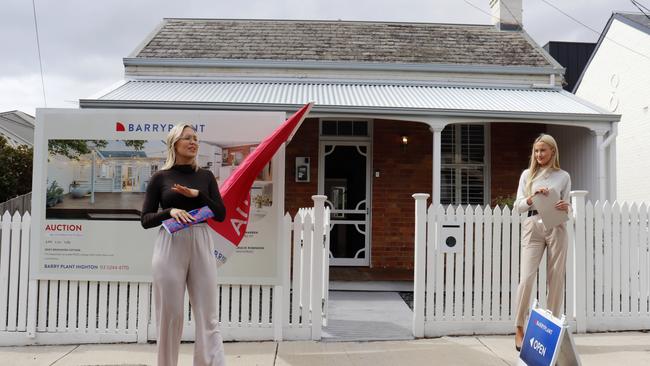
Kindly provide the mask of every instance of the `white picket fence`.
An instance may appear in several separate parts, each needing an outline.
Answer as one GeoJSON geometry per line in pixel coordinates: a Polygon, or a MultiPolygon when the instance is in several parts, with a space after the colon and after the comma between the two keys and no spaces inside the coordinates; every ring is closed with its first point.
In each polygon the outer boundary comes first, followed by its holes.
{"type": "MultiPolygon", "coordinates": [[[[415,270],[414,317],[413,330],[416,337],[461,334],[504,334],[514,332],[515,296],[519,279],[521,224],[526,217],[506,208],[474,207],[426,207],[427,194],[416,194],[415,270]],[[436,232],[438,224],[450,221],[462,222],[463,233],[461,253],[444,253],[437,249],[436,232]]],[[[648,206],[585,202],[586,191],[572,192],[572,218],[567,224],[570,245],[567,258],[566,286],[564,310],[570,325],[579,332],[591,331],[647,329],[650,324],[650,279],[648,206]]],[[[546,258],[542,259],[534,293],[543,306],[546,301],[546,258]]]]}
{"type": "MultiPolygon", "coordinates": [[[[150,283],[47,280],[28,280],[30,219],[30,213],[11,215],[7,212],[2,216],[0,238],[0,345],[136,342],[142,343],[157,338],[150,283]]],[[[323,307],[326,302],[326,275],[329,271],[324,248],[329,248],[328,212],[324,207],[325,196],[314,196],[315,207],[301,210],[295,218],[285,215],[282,228],[283,268],[281,285],[219,284],[219,322],[224,340],[319,339],[324,318],[323,307]]],[[[182,339],[190,341],[194,339],[194,327],[189,299],[186,293],[185,302],[185,321],[182,339]]]]}

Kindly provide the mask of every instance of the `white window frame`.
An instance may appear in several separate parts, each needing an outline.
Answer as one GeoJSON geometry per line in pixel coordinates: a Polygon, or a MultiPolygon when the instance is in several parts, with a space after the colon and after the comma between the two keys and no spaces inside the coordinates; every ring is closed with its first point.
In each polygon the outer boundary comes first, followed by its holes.
{"type": "Polygon", "coordinates": [[[319,131],[318,129],[319,136],[319,140],[336,141],[372,141],[374,130],[373,126],[374,126],[372,119],[358,118],[320,118],[319,121],[319,131]],[[368,136],[355,136],[353,135],[349,136],[327,135],[322,135],[323,121],[340,121],[363,122],[367,122],[368,130],[368,136]]]}
{"type": "Polygon", "coordinates": [[[448,204],[455,206],[461,205],[465,207],[468,203],[460,201],[463,187],[461,169],[466,168],[470,168],[483,167],[483,180],[484,184],[483,189],[484,190],[483,205],[488,205],[491,200],[491,193],[490,188],[491,178],[490,140],[490,124],[484,123],[459,123],[445,126],[455,128],[454,135],[455,140],[453,144],[454,152],[454,163],[448,164],[441,162],[441,169],[454,169],[455,176],[454,181],[455,186],[454,188],[456,201],[448,204]],[[461,154],[461,128],[468,125],[478,125],[483,126],[484,162],[481,164],[469,164],[459,163],[461,154]]]}

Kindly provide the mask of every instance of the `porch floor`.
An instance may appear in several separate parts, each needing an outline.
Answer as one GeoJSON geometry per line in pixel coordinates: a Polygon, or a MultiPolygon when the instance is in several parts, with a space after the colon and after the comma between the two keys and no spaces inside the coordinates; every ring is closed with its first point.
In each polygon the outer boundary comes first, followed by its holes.
{"type": "Polygon", "coordinates": [[[330,266],[330,281],[413,281],[414,273],[412,269],[373,268],[369,267],[346,267],[330,266]]]}
{"type": "Polygon", "coordinates": [[[412,329],[413,313],[397,292],[372,292],[350,291],[330,291],[328,306],[328,326],[323,328],[323,341],[335,342],[340,341],[369,341],[392,340],[408,340],[413,339],[412,329]]]}

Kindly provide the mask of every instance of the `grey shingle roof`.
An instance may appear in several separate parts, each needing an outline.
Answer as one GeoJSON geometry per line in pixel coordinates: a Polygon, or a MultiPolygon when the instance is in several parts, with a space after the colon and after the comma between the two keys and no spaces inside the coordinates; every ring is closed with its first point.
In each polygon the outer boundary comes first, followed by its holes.
{"type": "Polygon", "coordinates": [[[243,60],[368,62],[385,63],[440,64],[496,65],[503,66],[553,66],[522,32],[505,32],[488,25],[469,25],[334,21],[244,20],[200,19],[166,19],[151,40],[137,53],[136,58],[161,58],[243,60]]]}

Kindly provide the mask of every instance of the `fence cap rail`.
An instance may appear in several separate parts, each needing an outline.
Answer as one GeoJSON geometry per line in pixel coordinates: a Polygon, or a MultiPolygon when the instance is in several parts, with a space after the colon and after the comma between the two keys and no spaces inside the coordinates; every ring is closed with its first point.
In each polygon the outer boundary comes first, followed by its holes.
{"type": "Polygon", "coordinates": [[[430,194],[424,193],[416,193],[411,196],[416,200],[421,199],[428,199],[430,196],[430,194]]]}

